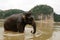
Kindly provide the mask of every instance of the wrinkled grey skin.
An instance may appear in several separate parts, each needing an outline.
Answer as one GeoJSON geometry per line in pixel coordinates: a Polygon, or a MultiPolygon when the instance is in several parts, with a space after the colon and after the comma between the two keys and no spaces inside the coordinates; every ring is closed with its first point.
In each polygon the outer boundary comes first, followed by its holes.
{"type": "Polygon", "coordinates": [[[10,31],[17,32],[24,33],[25,28],[26,24],[32,25],[34,30],[34,32],[30,31],[34,34],[36,33],[36,24],[32,15],[30,14],[32,13],[24,13],[22,14],[16,14],[12,15],[5,20],[4,25],[4,31],[10,31]]]}

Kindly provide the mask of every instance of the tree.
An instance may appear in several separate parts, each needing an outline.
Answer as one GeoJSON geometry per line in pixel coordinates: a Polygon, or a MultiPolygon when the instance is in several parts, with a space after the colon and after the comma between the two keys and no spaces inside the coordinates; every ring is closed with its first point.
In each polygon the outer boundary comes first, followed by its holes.
{"type": "Polygon", "coordinates": [[[41,14],[48,15],[53,13],[53,8],[47,5],[38,5],[36,6],[30,10],[35,17],[36,19],[37,17],[37,16],[41,14]]]}
{"type": "Polygon", "coordinates": [[[4,14],[4,11],[2,10],[0,10],[0,19],[2,19],[4,14]]]}
{"type": "Polygon", "coordinates": [[[13,14],[17,14],[25,12],[23,10],[15,9],[8,9],[10,10],[5,10],[4,13],[5,14],[4,17],[5,18],[13,14]]]}
{"type": "Polygon", "coordinates": [[[60,15],[59,15],[55,13],[54,14],[54,21],[56,22],[60,22],[60,15]]]}

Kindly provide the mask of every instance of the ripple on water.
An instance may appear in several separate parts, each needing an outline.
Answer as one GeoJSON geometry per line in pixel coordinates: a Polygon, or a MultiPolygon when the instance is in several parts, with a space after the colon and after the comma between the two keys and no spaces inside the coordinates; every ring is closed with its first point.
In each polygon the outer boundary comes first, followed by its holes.
{"type": "MultiPolygon", "coordinates": [[[[33,36],[34,37],[32,33],[31,34],[31,30],[33,30],[33,28],[31,26],[30,28],[26,27],[25,29],[25,33],[24,34],[16,33],[10,33],[10,32],[6,34],[4,34],[4,32],[3,27],[0,27],[0,40],[33,40],[33,36]]],[[[49,39],[46,40],[60,40],[60,31],[54,31],[51,38],[49,39]]],[[[43,34],[47,34],[44,32],[40,32],[42,31],[38,30],[35,35],[35,37],[38,37],[43,34]]]]}

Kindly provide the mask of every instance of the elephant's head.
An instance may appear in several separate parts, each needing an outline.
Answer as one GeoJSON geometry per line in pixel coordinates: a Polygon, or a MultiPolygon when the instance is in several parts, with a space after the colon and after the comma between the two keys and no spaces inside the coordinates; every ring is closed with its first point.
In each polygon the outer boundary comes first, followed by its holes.
{"type": "Polygon", "coordinates": [[[34,35],[36,32],[36,24],[34,19],[32,15],[31,16],[31,12],[27,12],[26,14],[25,12],[25,20],[24,20],[26,24],[29,24],[33,26],[34,31],[33,32],[31,31],[34,35]]]}

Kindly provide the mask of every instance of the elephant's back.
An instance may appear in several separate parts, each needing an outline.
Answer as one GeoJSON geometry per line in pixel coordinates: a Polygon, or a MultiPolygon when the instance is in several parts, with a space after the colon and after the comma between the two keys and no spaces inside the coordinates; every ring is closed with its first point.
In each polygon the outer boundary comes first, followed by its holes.
{"type": "Polygon", "coordinates": [[[16,25],[17,19],[20,14],[14,14],[6,18],[6,20],[4,22],[5,25],[9,24],[14,25],[15,23],[16,25]]]}
{"type": "Polygon", "coordinates": [[[10,22],[8,23],[12,22],[17,21],[18,17],[22,15],[20,14],[14,14],[6,18],[5,22],[10,22]]]}

